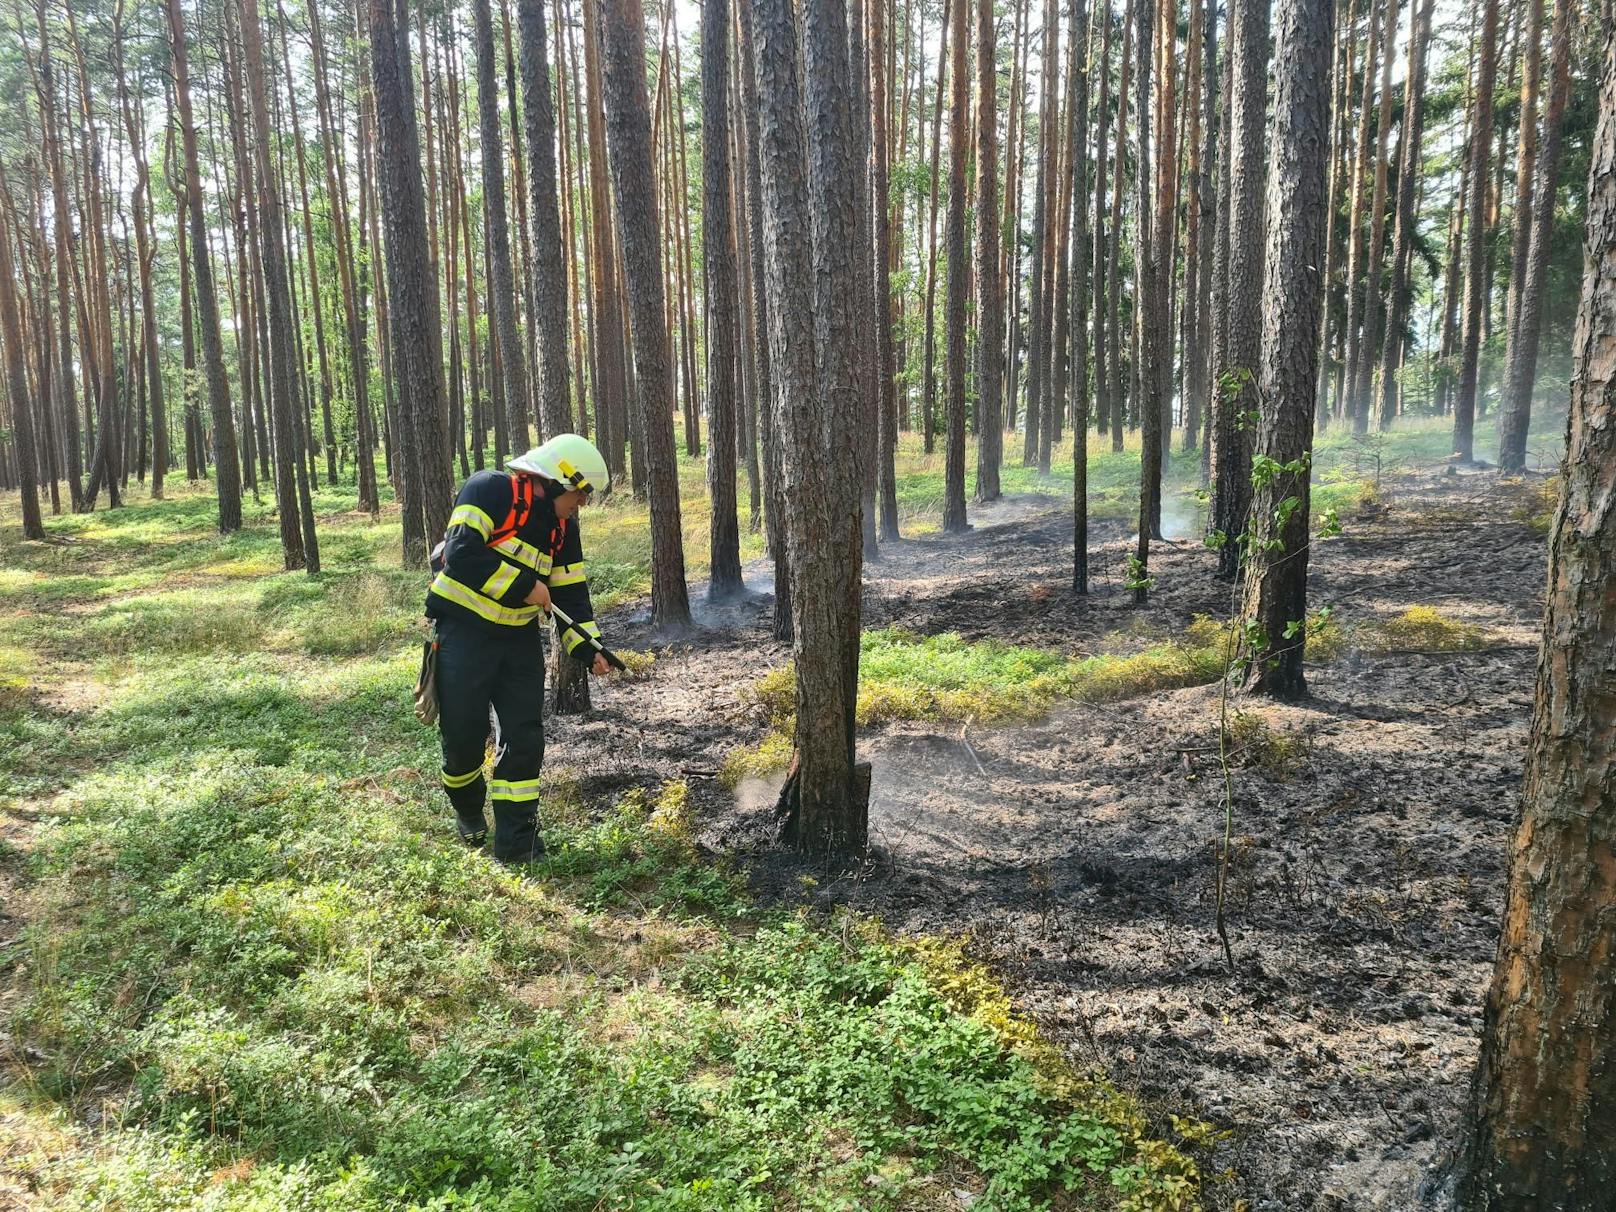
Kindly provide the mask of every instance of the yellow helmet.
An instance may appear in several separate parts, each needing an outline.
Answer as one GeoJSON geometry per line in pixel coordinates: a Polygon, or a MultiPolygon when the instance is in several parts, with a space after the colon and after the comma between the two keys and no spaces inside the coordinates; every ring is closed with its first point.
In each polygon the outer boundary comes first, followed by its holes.
{"type": "Polygon", "coordinates": [[[593,443],[576,433],[556,434],[539,446],[507,462],[509,470],[542,476],[566,487],[594,495],[604,496],[610,491],[610,474],[604,459],[593,443]]]}

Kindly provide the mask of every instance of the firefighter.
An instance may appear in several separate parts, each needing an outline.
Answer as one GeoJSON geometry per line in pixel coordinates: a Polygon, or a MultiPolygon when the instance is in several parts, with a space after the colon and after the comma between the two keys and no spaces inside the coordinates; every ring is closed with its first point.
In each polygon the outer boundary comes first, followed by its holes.
{"type": "Polygon", "coordinates": [[[505,471],[478,471],[460,488],[443,543],[433,554],[435,577],[427,594],[426,614],[435,620],[438,642],[436,679],[442,751],[442,783],[456,813],[461,838],[478,846],[486,838],[485,790],[494,810],[493,857],[508,866],[521,867],[543,856],[544,846],[538,830],[539,782],[543,757],[544,623],[552,603],[574,622],[558,637],[568,657],[587,663],[597,677],[608,672],[607,660],[585,636],[598,640],[577,524],[578,510],[610,489],[609,471],[595,445],[579,435],[562,433],[508,463],[505,471]],[[483,775],[492,708],[495,757],[491,778],[483,775]]]}

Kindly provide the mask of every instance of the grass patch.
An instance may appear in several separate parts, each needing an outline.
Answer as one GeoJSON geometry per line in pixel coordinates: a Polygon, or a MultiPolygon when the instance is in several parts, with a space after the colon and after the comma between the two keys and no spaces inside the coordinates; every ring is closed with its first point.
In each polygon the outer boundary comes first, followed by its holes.
{"type": "Polygon", "coordinates": [[[1259,769],[1275,782],[1287,782],[1307,755],[1308,744],[1304,738],[1275,728],[1258,711],[1237,711],[1229,719],[1227,744],[1231,761],[1259,769]]]}
{"type": "MultiPolygon", "coordinates": [[[[1049,650],[991,640],[967,641],[954,633],[925,636],[894,628],[864,632],[861,640],[858,722],[863,726],[899,719],[1000,723],[1040,719],[1061,699],[1104,702],[1216,680],[1223,672],[1223,628],[1203,617],[1190,625],[1182,638],[1163,641],[1132,652],[1104,653],[1078,658],[1049,650]]],[[[789,664],[767,674],[755,685],[753,694],[776,722],[788,721],[794,712],[794,668],[789,664]]]]}
{"type": "Polygon", "coordinates": [[[1354,652],[1375,655],[1387,655],[1410,651],[1445,652],[1481,651],[1496,642],[1495,637],[1481,626],[1449,617],[1434,607],[1419,604],[1388,618],[1360,618],[1344,623],[1337,614],[1325,619],[1313,618],[1308,625],[1307,656],[1309,662],[1326,662],[1354,652]]]}
{"type": "Polygon", "coordinates": [[[1476,651],[1489,645],[1487,635],[1482,627],[1450,618],[1433,607],[1420,605],[1412,607],[1372,627],[1360,627],[1359,634],[1373,650],[1385,652],[1413,649],[1443,652],[1476,651]]]}
{"type": "Polygon", "coordinates": [[[1551,530],[1559,501],[1561,489],[1560,476],[1554,475],[1535,481],[1521,481],[1517,500],[1511,510],[1511,517],[1529,527],[1536,534],[1547,536],[1551,530]]]}
{"type": "MultiPolygon", "coordinates": [[[[1218,680],[1225,668],[1227,628],[1201,615],[1177,638],[1126,651],[1076,658],[1054,651],[993,640],[966,641],[953,632],[926,637],[895,627],[862,634],[857,721],[861,727],[899,720],[1000,724],[1040,720],[1060,701],[1107,702],[1218,680]]],[[[749,692],[766,713],[772,727],[757,744],[730,750],[720,770],[720,780],[731,789],[746,779],[766,777],[788,766],[793,752],[795,701],[795,666],[789,662],[758,679],[749,692]]]]}
{"type": "Polygon", "coordinates": [[[719,770],[718,779],[722,785],[732,790],[748,779],[765,778],[788,767],[793,753],[793,742],[790,733],[777,726],[770,729],[756,745],[733,748],[725,757],[719,770]]]}

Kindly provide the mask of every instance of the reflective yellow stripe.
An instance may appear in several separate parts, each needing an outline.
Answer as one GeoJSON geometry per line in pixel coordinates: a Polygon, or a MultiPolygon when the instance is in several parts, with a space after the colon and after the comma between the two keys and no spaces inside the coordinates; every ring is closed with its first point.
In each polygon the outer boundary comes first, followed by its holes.
{"type": "Polygon", "coordinates": [[[481,765],[464,775],[451,775],[446,769],[442,771],[442,783],[445,788],[456,789],[468,786],[482,776],[483,769],[481,765]]]}
{"type": "Polygon", "coordinates": [[[585,563],[581,561],[570,565],[555,565],[548,579],[548,584],[550,588],[562,587],[586,582],[585,563]]]}
{"type": "Polygon", "coordinates": [[[431,584],[431,592],[468,609],[488,621],[504,625],[519,626],[530,622],[540,611],[539,606],[505,607],[491,600],[448,576],[447,571],[439,574],[431,584]]]}
{"type": "Polygon", "coordinates": [[[491,800],[520,801],[538,799],[540,792],[540,778],[533,778],[524,780],[510,780],[492,779],[489,784],[491,800]]]}
{"type": "Polygon", "coordinates": [[[550,571],[552,559],[550,555],[541,552],[537,548],[511,535],[490,546],[518,563],[543,575],[550,571]]]}
{"type": "Polygon", "coordinates": [[[463,504],[455,507],[449,519],[449,526],[466,525],[478,531],[485,540],[492,534],[494,527],[492,520],[487,513],[475,505],[463,504]]]}
{"type": "Polygon", "coordinates": [[[481,593],[488,597],[498,599],[515,583],[519,571],[514,565],[502,562],[500,566],[487,580],[482,587],[481,593]]]}
{"type": "Polygon", "coordinates": [[[565,643],[568,654],[572,653],[579,645],[585,642],[584,636],[579,634],[579,629],[589,636],[598,640],[601,636],[598,627],[593,621],[579,623],[576,628],[572,627],[567,628],[565,632],[565,643]]]}

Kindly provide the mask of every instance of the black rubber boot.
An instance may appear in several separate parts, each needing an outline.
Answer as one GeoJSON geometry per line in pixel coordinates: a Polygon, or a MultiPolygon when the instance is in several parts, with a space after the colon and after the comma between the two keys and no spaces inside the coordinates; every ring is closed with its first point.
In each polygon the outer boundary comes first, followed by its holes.
{"type": "Polygon", "coordinates": [[[474,810],[456,806],[457,827],[460,839],[469,846],[480,847],[486,841],[488,830],[482,807],[480,805],[474,810]]]}
{"type": "Polygon", "coordinates": [[[545,852],[544,842],[538,831],[536,802],[513,803],[496,800],[493,806],[495,825],[493,844],[493,856],[501,863],[514,869],[524,868],[542,859],[545,852]]]}

